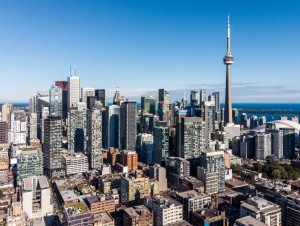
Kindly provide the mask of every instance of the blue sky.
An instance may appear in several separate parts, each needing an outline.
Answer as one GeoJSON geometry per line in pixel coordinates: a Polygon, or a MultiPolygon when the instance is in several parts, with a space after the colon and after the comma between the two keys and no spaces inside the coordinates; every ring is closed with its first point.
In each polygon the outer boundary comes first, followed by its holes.
{"type": "Polygon", "coordinates": [[[79,1],[75,0],[65,1],[58,0],[46,1],[0,1],[0,73],[1,79],[0,102],[25,102],[39,90],[48,90],[55,80],[65,80],[69,74],[70,65],[77,68],[77,74],[81,79],[81,85],[86,87],[105,88],[111,98],[117,86],[123,95],[135,100],[141,95],[152,94],[157,95],[157,88],[165,88],[171,91],[171,98],[175,100],[181,98],[185,90],[206,88],[207,92],[220,91],[224,97],[225,69],[222,59],[226,51],[226,32],[227,14],[230,12],[232,32],[232,52],[235,58],[235,63],[232,68],[233,102],[300,102],[300,66],[300,2],[296,0],[283,1],[275,0],[253,0],[249,1],[217,0],[212,1],[192,0],[133,0],[79,1]]]}

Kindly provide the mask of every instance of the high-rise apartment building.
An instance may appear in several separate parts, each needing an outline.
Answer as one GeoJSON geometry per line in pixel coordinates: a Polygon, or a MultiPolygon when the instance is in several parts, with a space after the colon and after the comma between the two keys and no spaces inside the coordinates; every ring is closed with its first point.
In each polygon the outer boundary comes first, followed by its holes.
{"type": "Polygon", "coordinates": [[[204,134],[205,128],[205,122],[199,117],[184,117],[186,118],[181,118],[181,122],[177,123],[177,148],[178,156],[179,156],[185,159],[194,159],[199,158],[205,147],[205,141],[204,137],[205,133],[204,134]]]}
{"type": "Polygon", "coordinates": [[[53,215],[53,206],[51,203],[51,189],[47,180],[46,176],[34,176],[28,177],[23,179],[20,191],[22,209],[25,212],[29,219],[33,219],[42,218],[49,215],[53,215]]]}
{"type": "Polygon", "coordinates": [[[3,144],[8,143],[8,127],[6,122],[0,122],[0,144],[3,144]]]}
{"type": "Polygon", "coordinates": [[[179,157],[168,157],[166,163],[166,167],[168,182],[170,187],[177,188],[179,187],[179,178],[182,177],[186,177],[190,176],[190,163],[189,161],[179,157]]]}
{"type": "Polygon", "coordinates": [[[14,144],[26,144],[26,138],[27,122],[26,115],[24,110],[19,110],[17,111],[13,111],[11,114],[11,124],[10,135],[11,133],[10,141],[14,144]]]}
{"type": "Polygon", "coordinates": [[[10,125],[11,121],[10,117],[12,110],[13,107],[12,104],[10,104],[6,103],[8,104],[3,104],[1,108],[2,108],[2,121],[7,123],[8,124],[8,128],[10,129],[10,125]]]}
{"type": "Polygon", "coordinates": [[[255,158],[258,159],[263,160],[265,159],[272,154],[272,146],[271,133],[257,133],[255,136],[255,158]]]}
{"type": "Polygon", "coordinates": [[[203,152],[202,156],[200,158],[200,165],[197,170],[197,175],[198,179],[204,182],[204,188],[206,193],[209,194],[215,194],[226,191],[225,190],[225,170],[224,151],[212,151],[209,147],[207,150],[203,152]]]}
{"type": "Polygon", "coordinates": [[[88,116],[87,123],[87,150],[90,168],[95,169],[101,169],[102,162],[103,164],[102,155],[102,118],[101,107],[101,103],[96,103],[95,107],[94,107],[88,111],[87,118],[88,116]],[[98,159],[98,161],[96,161],[96,156],[98,159]]]}
{"type": "Polygon", "coordinates": [[[43,175],[43,154],[41,150],[32,148],[24,148],[21,153],[17,157],[17,181],[19,185],[25,177],[26,178],[32,176],[39,176],[43,175]]]}
{"type": "Polygon", "coordinates": [[[204,89],[200,89],[200,105],[204,104],[204,103],[206,100],[206,90],[204,89]]]}
{"type": "Polygon", "coordinates": [[[62,121],[61,117],[52,115],[48,117],[48,118],[44,120],[44,137],[43,154],[44,170],[44,174],[50,178],[64,176],[64,169],[62,168],[61,159],[62,136],[62,121]]]}
{"type": "Polygon", "coordinates": [[[67,87],[68,93],[68,112],[74,103],[78,103],[80,100],[80,78],[76,76],[71,76],[69,77],[68,78],[68,89],[67,87]]]}
{"type": "Polygon", "coordinates": [[[63,92],[61,88],[53,85],[49,91],[49,114],[51,115],[53,114],[58,116],[62,118],[63,116],[63,92]]]}
{"type": "Polygon", "coordinates": [[[192,90],[190,94],[190,105],[191,107],[195,107],[199,105],[200,99],[199,92],[195,90],[192,90]]]}
{"type": "Polygon", "coordinates": [[[70,112],[68,114],[68,150],[74,152],[82,152],[86,151],[87,131],[87,112],[85,103],[81,102],[77,102],[79,103],[74,104],[72,108],[70,108],[70,112]]]}
{"type": "Polygon", "coordinates": [[[283,131],[283,156],[286,158],[294,158],[295,156],[295,129],[293,128],[281,128],[279,129],[283,131]]]}
{"type": "Polygon", "coordinates": [[[62,165],[65,170],[65,173],[68,177],[68,175],[81,174],[84,172],[86,172],[89,170],[88,159],[83,153],[63,153],[62,156],[62,165]]]}
{"type": "Polygon", "coordinates": [[[120,109],[120,145],[121,149],[126,150],[133,150],[135,149],[136,141],[137,128],[136,127],[136,115],[137,113],[136,102],[132,102],[126,101],[121,104],[120,109]]]}
{"type": "Polygon", "coordinates": [[[272,151],[271,153],[275,156],[280,159],[283,157],[283,131],[281,130],[269,130],[267,131],[271,133],[271,143],[272,151]]]}
{"type": "Polygon", "coordinates": [[[156,126],[158,127],[154,127],[153,134],[153,162],[158,164],[165,163],[167,158],[168,156],[169,158],[169,127],[163,126],[156,126]]]}

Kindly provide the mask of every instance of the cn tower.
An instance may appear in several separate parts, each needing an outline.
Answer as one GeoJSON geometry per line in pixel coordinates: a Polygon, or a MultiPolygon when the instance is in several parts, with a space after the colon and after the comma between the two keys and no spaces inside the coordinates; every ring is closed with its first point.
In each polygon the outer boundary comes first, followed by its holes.
{"type": "Polygon", "coordinates": [[[231,90],[231,66],[234,62],[234,59],[232,53],[231,55],[230,46],[230,23],[229,16],[228,16],[227,35],[227,51],[225,56],[223,59],[224,63],[226,66],[226,84],[225,103],[224,122],[225,127],[227,123],[232,123],[232,109],[231,90]]]}

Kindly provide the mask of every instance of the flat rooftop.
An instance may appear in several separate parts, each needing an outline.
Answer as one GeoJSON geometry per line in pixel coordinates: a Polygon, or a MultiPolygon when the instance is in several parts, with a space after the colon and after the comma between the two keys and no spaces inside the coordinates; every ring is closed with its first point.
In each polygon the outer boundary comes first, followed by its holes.
{"type": "Polygon", "coordinates": [[[64,208],[68,216],[72,216],[76,215],[85,214],[89,212],[89,211],[86,205],[82,202],[77,202],[79,203],[74,203],[65,205],[64,208]]]}
{"type": "Polygon", "coordinates": [[[194,199],[200,198],[211,197],[210,195],[203,193],[198,192],[194,190],[189,190],[191,191],[187,191],[179,193],[177,195],[183,198],[187,198],[194,199]]]}
{"type": "Polygon", "coordinates": [[[93,219],[94,223],[98,222],[97,226],[100,222],[102,224],[100,225],[105,225],[109,223],[113,223],[114,221],[114,219],[106,212],[100,212],[102,213],[93,214],[93,219]]]}
{"type": "Polygon", "coordinates": [[[268,225],[250,216],[245,216],[247,217],[240,218],[235,221],[238,222],[244,225],[249,226],[266,226],[268,225]]]}

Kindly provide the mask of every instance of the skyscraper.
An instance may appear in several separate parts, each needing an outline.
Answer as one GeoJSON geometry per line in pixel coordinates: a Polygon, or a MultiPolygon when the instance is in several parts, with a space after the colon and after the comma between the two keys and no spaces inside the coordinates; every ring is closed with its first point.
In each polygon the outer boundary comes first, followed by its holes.
{"type": "Polygon", "coordinates": [[[66,119],[67,118],[68,106],[68,82],[66,81],[55,81],[55,86],[57,86],[61,88],[62,90],[62,107],[63,115],[63,119],[66,119]]]}
{"type": "Polygon", "coordinates": [[[106,106],[106,93],[105,89],[96,89],[95,92],[95,96],[96,96],[98,101],[101,101],[102,105],[105,106],[106,106]]]}
{"type": "Polygon", "coordinates": [[[61,117],[57,116],[49,116],[48,118],[44,120],[44,139],[43,154],[44,170],[44,174],[50,178],[55,177],[64,176],[64,171],[62,168],[61,161],[61,157],[62,135],[62,122],[61,117]]]}
{"type": "Polygon", "coordinates": [[[76,103],[80,101],[80,81],[79,77],[74,76],[70,76],[69,78],[68,76],[68,112],[72,106],[72,104],[76,103]]]}
{"type": "Polygon", "coordinates": [[[131,150],[135,150],[136,142],[136,136],[137,132],[136,123],[136,116],[137,112],[136,102],[134,102],[126,101],[121,104],[120,109],[120,141],[121,149],[131,150]]]}
{"type": "Polygon", "coordinates": [[[191,107],[195,107],[198,106],[200,97],[199,94],[199,92],[195,90],[192,90],[190,94],[190,105],[191,107]]]}
{"type": "Polygon", "coordinates": [[[225,114],[224,125],[226,125],[228,123],[232,123],[232,110],[231,91],[231,66],[234,62],[234,59],[230,49],[230,26],[229,15],[228,17],[227,36],[227,51],[225,56],[223,60],[225,65],[226,65],[226,83],[225,102],[225,114]]]}
{"type": "Polygon", "coordinates": [[[201,89],[200,92],[200,105],[204,104],[204,103],[206,100],[206,90],[205,89],[201,89]]]}
{"type": "Polygon", "coordinates": [[[81,102],[84,102],[87,106],[87,97],[91,96],[95,96],[95,89],[93,88],[83,87],[81,90],[81,102]]]}
{"type": "Polygon", "coordinates": [[[154,135],[153,152],[153,162],[156,163],[161,164],[163,161],[165,164],[167,157],[169,157],[169,127],[165,126],[156,126],[155,128],[154,126],[153,137],[154,135]]]}
{"type": "Polygon", "coordinates": [[[63,111],[62,94],[62,90],[60,87],[56,86],[53,85],[49,91],[49,98],[50,96],[49,103],[49,111],[50,115],[54,114],[60,117],[63,117],[63,111]]]}
{"type": "Polygon", "coordinates": [[[152,96],[142,96],[141,99],[141,108],[143,111],[144,112],[150,113],[154,115],[156,114],[157,108],[157,102],[156,97],[152,96]]]}

